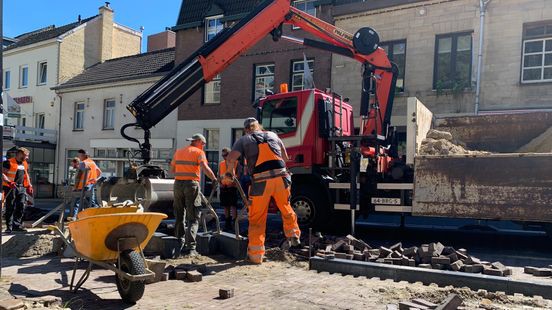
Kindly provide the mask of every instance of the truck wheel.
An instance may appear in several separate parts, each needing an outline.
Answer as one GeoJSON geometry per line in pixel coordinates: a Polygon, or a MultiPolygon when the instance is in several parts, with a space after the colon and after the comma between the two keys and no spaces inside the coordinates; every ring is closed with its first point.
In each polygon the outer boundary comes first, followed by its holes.
{"type": "Polygon", "coordinates": [[[297,215],[300,227],[304,228],[311,227],[317,231],[331,233],[336,233],[350,230],[349,220],[349,212],[333,211],[326,197],[316,187],[304,184],[292,186],[292,194],[291,205],[297,215]]]}
{"type": "Polygon", "coordinates": [[[291,205],[297,216],[298,224],[302,227],[313,227],[316,222],[319,222],[319,218],[325,214],[322,209],[323,201],[319,196],[317,198],[316,191],[312,187],[299,185],[300,186],[292,186],[292,192],[291,205]]]}
{"type": "MultiPolygon", "coordinates": [[[[118,291],[123,301],[127,303],[134,304],[143,296],[145,288],[145,283],[142,281],[130,281],[121,277],[116,274],[116,282],[118,291]]],[[[132,250],[128,250],[120,253],[120,269],[123,271],[132,275],[140,275],[146,273],[146,268],[142,256],[137,252],[132,250]]]]}

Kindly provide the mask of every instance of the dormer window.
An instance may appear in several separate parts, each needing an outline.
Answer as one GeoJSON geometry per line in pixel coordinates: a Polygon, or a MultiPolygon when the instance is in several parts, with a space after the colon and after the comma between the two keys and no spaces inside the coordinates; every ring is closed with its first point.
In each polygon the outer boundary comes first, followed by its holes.
{"type": "Polygon", "coordinates": [[[216,15],[218,16],[213,16],[205,18],[205,42],[209,41],[214,37],[221,31],[224,29],[224,24],[222,20],[223,15],[216,15]]]}

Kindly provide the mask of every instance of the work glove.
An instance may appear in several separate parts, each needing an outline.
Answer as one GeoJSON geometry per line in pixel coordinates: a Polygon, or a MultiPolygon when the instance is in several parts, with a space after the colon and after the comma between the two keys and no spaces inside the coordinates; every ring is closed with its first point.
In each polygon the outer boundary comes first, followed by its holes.
{"type": "Polygon", "coordinates": [[[34,191],[32,186],[29,187],[28,188],[27,186],[26,191],[29,196],[33,196],[34,191]]]}
{"type": "Polygon", "coordinates": [[[15,182],[11,181],[8,183],[9,188],[14,189],[18,186],[17,185],[15,182]]]}

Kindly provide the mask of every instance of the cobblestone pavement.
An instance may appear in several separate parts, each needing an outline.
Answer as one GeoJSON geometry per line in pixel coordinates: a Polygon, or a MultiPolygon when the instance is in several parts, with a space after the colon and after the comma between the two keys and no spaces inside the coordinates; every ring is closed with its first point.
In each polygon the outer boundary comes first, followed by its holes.
{"type": "Polygon", "coordinates": [[[120,300],[112,272],[97,268],[93,270],[90,278],[79,292],[75,294],[69,292],[67,287],[70,280],[73,264],[72,260],[51,256],[33,259],[4,259],[3,279],[0,283],[0,298],[7,291],[18,298],[44,296],[54,296],[61,297],[65,306],[75,309],[121,309],[125,308],[142,309],[296,309],[385,309],[385,305],[418,297],[437,302],[442,301],[451,291],[460,294],[465,300],[466,310],[481,307],[488,309],[515,309],[552,308],[552,302],[541,298],[474,292],[467,289],[443,288],[403,282],[382,281],[378,279],[359,278],[308,271],[306,262],[271,262],[258,266],[245,265],[225,260],[213,260],[206,258],[207,270],[216,274],[203,276],[203,281],[196,283],[173,280],[147,285],[144,297],[134,306],[125,305],[120,300]],[[218,291],[222,288],[234,288],[235,297],[225,300],[218,299],[218,291]]]}

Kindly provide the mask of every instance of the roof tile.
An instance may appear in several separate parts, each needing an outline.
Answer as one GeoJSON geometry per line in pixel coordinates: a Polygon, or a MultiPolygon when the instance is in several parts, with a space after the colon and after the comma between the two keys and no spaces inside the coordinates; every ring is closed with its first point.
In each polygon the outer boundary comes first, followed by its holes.
{"type": "Polygon", "coordinates": [[[89,85],[129,80],[144,78],[164,74],[173,69],[175,58],[175,47],[131,56],[129,56],[113,59],[91,66],[82,73],[76,76],[64,83],[53,89],[61,89],[89,85]]]}

